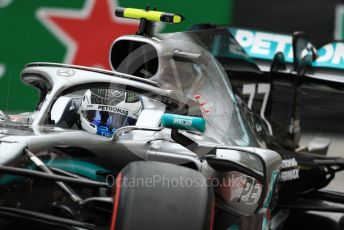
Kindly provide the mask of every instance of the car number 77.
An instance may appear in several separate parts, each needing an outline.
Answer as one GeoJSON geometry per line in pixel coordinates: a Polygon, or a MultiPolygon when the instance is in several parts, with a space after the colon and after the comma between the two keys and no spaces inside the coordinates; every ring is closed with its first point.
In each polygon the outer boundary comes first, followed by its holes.
{"type": "Polygon", "coordinates": [[[253,102],[254,98],[256,95],[256,89],[258,89],[257,92],[257,96],[258,94],[262,94],[264,95],[263,100],[263,102],[260,109],[260,115],[267,125],[269,132],[272,136],[272,129],[270,124],[266,118],[265,117],[265,112],[270,93],[270,84],[265,83],[261,83],[259,84],[244,84],[242,94],[245,95],[249,95],[248,105],[249,109],[252,109],[253,102]]]}

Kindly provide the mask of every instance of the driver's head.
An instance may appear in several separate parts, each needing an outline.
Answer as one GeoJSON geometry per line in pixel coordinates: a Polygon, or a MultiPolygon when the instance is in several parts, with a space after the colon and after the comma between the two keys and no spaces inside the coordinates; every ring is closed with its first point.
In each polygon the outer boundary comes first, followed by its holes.
{"type": "Polygon", "coordinates": [[[123,90],[107,89],[88,89],[85,94],[80,110],[81,125],[83,129],[89,132],[108,137],[111,137],[116,130],[122,127],[127,126],[135,125],[142,108],[141,100],[139,95],[135,93],[123,90]]]}

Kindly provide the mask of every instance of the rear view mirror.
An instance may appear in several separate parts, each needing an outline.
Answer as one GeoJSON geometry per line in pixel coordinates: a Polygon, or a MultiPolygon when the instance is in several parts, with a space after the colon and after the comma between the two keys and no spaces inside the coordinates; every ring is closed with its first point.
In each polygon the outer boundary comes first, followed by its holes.
{"type": "Polygon", "coordinates": [[[293,45],[294,59],[294,71],[295,71],[300,75],[304,75],[305,72],[307,67],[311,65],[313,61],[315,61],[317,57],[317,52],[315,46],[313,45],[305,34],[301,32],[295,32],[293,36],[293,42],[292,40],[293,45]]]}
{"type": "Polygon", "coordinates": [[[281,166],[281,158],[279,154],[273,151],[258,148],[232,147],[221,146],[216,148],[215,154],[208,154],[204,156],[208,164],[219,173],[217,176],[222,179],[218,185],[214,187],[214,190],[234,209],[248,213],[254,213],[257,207],[269,207],[273,194],[274,189],[279,177],[279,170],[281,166]]]}
{"type": "Polygon", "coordinates": [[[255,154],[244,151],[234,149],[218,148],[217,147],[215,155],[211,154],[204,156],[209,166],[218,172],[218,177],[222,179],[218,181],[218,184],[213,184],[214,191],[219,194],[227,204],[238,211],[253,214],[262,203],[263,198],[265,194],[266,189],[264,188],[266,179],[264,168],[265,166],[265,162],[255,154]]]}

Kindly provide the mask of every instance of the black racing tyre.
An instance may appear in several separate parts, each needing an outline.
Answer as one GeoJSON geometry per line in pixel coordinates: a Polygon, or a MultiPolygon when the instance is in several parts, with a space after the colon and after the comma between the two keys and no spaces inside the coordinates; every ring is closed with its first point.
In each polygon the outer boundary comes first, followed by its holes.
{"type": "Polygon", "coordinates": [[[116,180],[116,188],[114,204],[114,209],[111,227],[111,230],[162,229],[171,230],[179,229],[198,230],[211,229],[213,220],[214,210],[214,197],[212,189],[207,186],[206,179],[200,172],[181,166],[171,164],[156,162],[133,162],[124,168],[118,176],[116,180]]]}

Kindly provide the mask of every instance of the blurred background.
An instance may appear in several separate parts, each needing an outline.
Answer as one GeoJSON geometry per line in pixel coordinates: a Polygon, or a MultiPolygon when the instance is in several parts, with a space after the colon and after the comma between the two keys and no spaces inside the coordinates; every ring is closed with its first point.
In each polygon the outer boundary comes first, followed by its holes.
{"type": "Polygon", "coordinates": [[[39,61],[52,62],[60,62],[98,67],[108,69],[108,48],[114,39],[122,35],[134,33],[137,27],[137,22],[132,20],[118,19],[114,17],[115,6],[144,8],[148,2],[151,6],[157,5],[159,10],[163,11],[180,13],[186,17],[186,22],[179,25],[164,25],[157,28],[159,32],[185,31],[192,25],[198,23],[212,23],[270,31],[289,33],[297,30],[305,31],[316,45],[320,46],[330,41],[343,38],[343,30],[344,8],[339,0],[290,0],[286,1],[278,0],[219,0],[211,2],[207,0],[176,0],[172,1],[146,0],[0,0],[0,108],[5,111],[16,112],[33,110],[37,95],[35,91],[21,84],[19,77],[19,73],[26,63],[39,61]]]}

